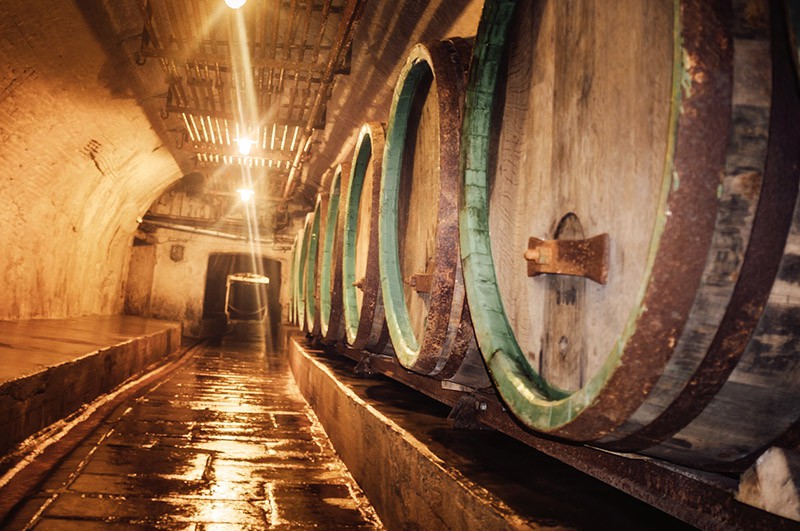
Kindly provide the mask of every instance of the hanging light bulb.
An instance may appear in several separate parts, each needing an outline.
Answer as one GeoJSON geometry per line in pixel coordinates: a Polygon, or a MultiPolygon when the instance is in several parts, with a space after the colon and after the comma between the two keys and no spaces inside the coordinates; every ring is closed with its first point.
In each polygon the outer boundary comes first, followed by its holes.
{"type": "Polygon", "coordinates": [[[225,3],[229,8],[234,9],[238,9],[242,7],[246,2],[246,0],[225,0],[225,3]]]}
{"type": "Polygon", "coordinates": [[[240,197],[243,202],[247,202],[253,197],[255,193],[252,189],[241,188],[236,190],[240,197]]]}
{"type": "Polygon", "coordinates": [[[250,154],[253,145],[257,142],[246,137],[242,138],[238,138],[234,139],[237,144],[239,153],[244,156],[246,156],[250,154]]]}

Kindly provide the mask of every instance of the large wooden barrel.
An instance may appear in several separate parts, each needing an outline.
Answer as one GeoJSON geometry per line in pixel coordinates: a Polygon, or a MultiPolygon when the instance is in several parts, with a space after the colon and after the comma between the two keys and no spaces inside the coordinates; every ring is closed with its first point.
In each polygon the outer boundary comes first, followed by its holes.
{"type": "Polygon", "coordinates": [[[378,217],[380,194],[381,167],[385,140],[384,126],[379,123],[367,123],[361,129],[355,148],[344,209],[342,269],[343,289],[344,323],[347,343],[354,348],[382,352],[388,344],[389,337],[385,322],[378,266],[378,217]]]}
{"type": "Polygon", "coordinates": [[[297,325],[302,331],[307,332],[305,289],[306,281],[309,244],[311,238],[311,234],[313,223],[313,212],[309,212],[305,218],[303,227],[299,243],[300,244],[298,266],[296,290],[297,300],[297,312],[298,320],[297,325]]]}
{"type": "Polygon", "coordinates": [[[333,173],[328,200],[328,206],[320,239],[321,245],[319,263],[319,284],[318,301],[320,309],[320,335],[325,340],[338,343],[344,341],[344,320],[342,300],[342,249],[343,245],[342,230],[344,222],[344,209],[342,205],[343,190],[347,191],[350,174],[350,163],[346,162],[337,166],[333,173]]]}
{"type": "Polygon", "coordinates": [[[318,299],[319,265],[319,244],[323,217],[327,212],[327,194],[318,194],[313,212],[313,218],[307,240],[306,273],[303,289],[304,293],[306,330],[315,337],[320,337],[320,327],[318,299]]]}
{"type": "Polygon", "coordinates": [[[785,435],[800,418],[800,358],[797,354],[800,277],[797,216],[799,120],[796,85],[779,16],[767,0],[729,1],[662,0],[486,1],[471,69],[464,124],[463,187],[460,227],[462,261],[470,308],[480,347],[501,396],[516,416],[530,428],[575,441],[590,441],[616,450],[639,451],[698,467],[739,468],[751,455],[785,435]]]}
{"type": "Polygon", "coordinates": [[[379,225],[381,285],[387,323],[396,355],[402,365],[412,370],[441,379],[455,379],[481,387],[490,384],[478,352],[466,302],[458,243],[458,214],[459,164],[462,112],[471,47],[470,41],[458,38],[414,46],[402,69],[393,96],[384,152],[379,225]]]}

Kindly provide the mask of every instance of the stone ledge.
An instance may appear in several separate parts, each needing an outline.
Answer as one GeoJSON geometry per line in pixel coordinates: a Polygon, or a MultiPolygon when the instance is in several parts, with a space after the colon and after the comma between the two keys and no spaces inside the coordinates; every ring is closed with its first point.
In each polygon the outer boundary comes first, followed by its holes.
{"type": "Polygon", "coordinates": [[[353,362],[334,353],[310,349],[298,335],[289,338],[290,363],[298,386],[320,420],[337,452],[368,497],[388,529],[515,529],[588,528],[597,529],[638,528],[678,530],[689,528],[677,520],[595,479],[496,431],[454,429],[447,418],[450,408],[398,383],[379,375],[365,379],[353,375],[353,362]]]}
{"type": "Polygon", "coordinates": [[[141,372],[180,346],[180,324],[131,316],[89,316],[80,318],[14,321],[0,321],[0,423],[0,456],[4,455],[24,439],[75,411],[82,405],[111,390],[130,377],[141,372]]]}
{"type": "Polygon", "coordinates": [[[487,492],[474,485],[444,463],[411,434],[363,400],[355,392],[338,382],[329,369],[302,350],[294,339],[290,338],[290,363],[298,386],[320,420],[337,452],[372,503],[385,525],[390,529],[489,529],[526,528],[525,522],[487,492]]]}

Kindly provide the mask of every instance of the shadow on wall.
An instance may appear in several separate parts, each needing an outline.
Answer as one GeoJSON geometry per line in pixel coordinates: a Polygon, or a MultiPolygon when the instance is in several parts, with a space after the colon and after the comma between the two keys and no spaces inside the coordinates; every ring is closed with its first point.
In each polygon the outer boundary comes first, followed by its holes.
{"type": "Polygon", "coordinates": [[[244,253],[212,253],[208,259],[205,291],[203,301],[203,310],[201,335],[205,337],[223,336],[229,329],[226,311],[226,297],[228,276],[237,273],[256,273],[269,278],[266,301],[269,330],[266,337],[271,338],[271,348],[276,349],[275,340],[278,336],[278,328],[281,317],[280,291],[281,287],[281,265],[279,261],[262,256],[256,256],[244,253]]]}

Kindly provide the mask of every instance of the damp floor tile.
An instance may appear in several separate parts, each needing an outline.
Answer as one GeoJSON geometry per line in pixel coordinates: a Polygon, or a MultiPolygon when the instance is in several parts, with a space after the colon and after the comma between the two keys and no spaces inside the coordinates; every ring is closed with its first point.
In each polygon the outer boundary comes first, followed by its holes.
{"type": "Polygon", "coordinates": [[[334,452],[311,411],[294,384],[285,353],[266,353],[252,346],[230,348],[200,348],[189,362],[118,409],[121,413],[101,425],[63,460],[44,483],[47,487],[28,499],[16,510],[15,528],[80,530],[109,529],[190,529],[199,531],[233,529],[372,529],[381,526],[373,510],[334,452]]]}

